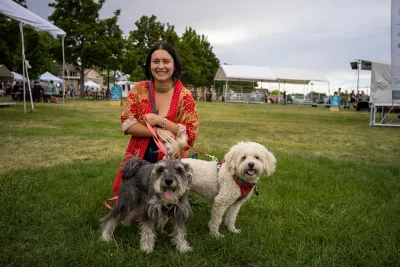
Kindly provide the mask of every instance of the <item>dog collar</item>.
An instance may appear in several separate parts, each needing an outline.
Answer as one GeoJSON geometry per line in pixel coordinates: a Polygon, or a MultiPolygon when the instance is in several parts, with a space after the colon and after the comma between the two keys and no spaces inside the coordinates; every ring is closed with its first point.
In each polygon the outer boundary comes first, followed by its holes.
{"type": "MultiPolygon", "coordinates": [[[[236,200],[240,200],[247,196],[253,188],[255,184],[251,183],[249,183],[244,180],[238,176],[237,175],[233,175],[233,178],[239,187],[241,192],[241,196],[236,200]]],[[[257,190],[254,191],[258,192],[257,190]]]]}

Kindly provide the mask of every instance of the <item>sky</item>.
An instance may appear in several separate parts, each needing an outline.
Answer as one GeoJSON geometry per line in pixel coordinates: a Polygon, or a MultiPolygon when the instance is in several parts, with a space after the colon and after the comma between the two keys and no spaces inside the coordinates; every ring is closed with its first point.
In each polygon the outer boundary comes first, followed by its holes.
{"type": "MultiPolygon", "coordinates": [[[[173,24],[177,33],[181,35],[187,27],[191,27],[199,34],[205,34],[213,47],[213,51],[221,63],[282,68],[301,68],[320,72],[330,81],[329,86],[325,83],[314,82],[313,91],[332,93],[341,87],[343,91],[357,89],[357,71],[351,69],[350,62],[359,59],[390,61],[390,32],[391,0],[249,0],[245,1],[219,0],[205,0],[197,1],[171,0],[167,1],[153,0],[107,0],[99,14],[101,18],[111,17],[116,9],[122,9],[118,24],[127,36],[136,27],[134,23],[144,15],[149,16],[154,14],[159,22],[173,24]]],[[[25,0],[29,10],[46,19],[54,10],[47,5],[52,0],[25,0]]],[[[367,92],[370,84],[370,71],[359,71],[359,87],[367,92]]],[[[285,90],[289,93],[301,93],[305,90],[303,85],[285,85],[285,90]]],[[[279,85],[262,83],[263,88],[276,89],[279,85]]]]}

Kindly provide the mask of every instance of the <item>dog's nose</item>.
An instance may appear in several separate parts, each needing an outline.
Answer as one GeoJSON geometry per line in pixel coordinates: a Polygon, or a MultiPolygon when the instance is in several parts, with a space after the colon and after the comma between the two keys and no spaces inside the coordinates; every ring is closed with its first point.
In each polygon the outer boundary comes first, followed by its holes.
{"type": "Polygon", "coordinates": [[[253,162],[249,162],[248,164],[249,168],[253,168],[254,167],[254,163],[253,162]]]}
{"type": "Polygon", "coordinates": [[[173,183],[173,179],[171,178],[167,178],[164,180],[166,185],[171,185],[173,183]]]}

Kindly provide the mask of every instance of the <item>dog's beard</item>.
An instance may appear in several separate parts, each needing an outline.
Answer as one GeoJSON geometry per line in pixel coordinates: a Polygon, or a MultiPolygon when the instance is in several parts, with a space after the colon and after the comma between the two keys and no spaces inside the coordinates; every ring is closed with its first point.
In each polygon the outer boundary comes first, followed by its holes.
{"type": "Polygon", "coordinates": [[[237,169],[239,173],[237,173],[237,175],[247,181],[249,181],[256,182],[261,174],[263,170],[261,162],[255,159],[250,159],[238,163],[237,169]]]}
{"type": "Polygon", "coordinates": [[[176,204],[180,201],[179,200],[184,194],[188,189],[188,187],[181,179],[177,179],[175,176],[173,179],[173,183],[170,185],[166,185],[161,177],[154,182],[154,189],[156,193],[157,194],[158,194],[163,203],[167,205],[170,204],[176,204]]]}

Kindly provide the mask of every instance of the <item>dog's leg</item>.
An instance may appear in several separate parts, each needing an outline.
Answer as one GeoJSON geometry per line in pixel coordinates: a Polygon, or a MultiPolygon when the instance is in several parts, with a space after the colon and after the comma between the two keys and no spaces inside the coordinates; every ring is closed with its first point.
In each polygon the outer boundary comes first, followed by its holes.
{"type": "Polygon", "coordinates": [[[240,203],[235,203],[231,206],[228,208],[225,220],[225,223],[229,231],[233,233],[240,233],[240,230],[235,228],[235,224],[236,218],[240,209],[242,202],[238,202],[240,203]]]}
{"type": "Polygon", "coordinates": [[[219,227],[222,221],[223,216],[228,207],[232,205],[234,201],[228,201],[225,194],[220,194],[215,197],[214,203],[212,208],[211,217],[209,224],[210,233],[215,236],[218,237],[222,237],[224,236],[219,233],[219,227]]]}
{"type": "Polygon", "coordinates": [[[155,226],[155,222],[151,220],[146,220],[148,221],[143,221],[141,224],[141,235],[140,244],[141,250],[147,253],[149,253],[153,251],[155,243],[156,237],[155,226]]]}
{"type": "Polygon", "coordinates": [[[174,220],[173,225],[172,242],[176,247],[177,250],[182,253],[192,251],[192,249],[189,245],[186,239],[186,227],[184,221],[183,223],[178,221],[179,220],[174,220]]]}
{"type": "Polygon", "coordinates": [[[103,218],[102,221],[102,227],[101,225],[102,231],[102,236],[101,234],[102,240],[107,242],[112,240],[114,231],[119,222],[119,217],[112,213],[110,213],[110,214],[103,218]]]}

